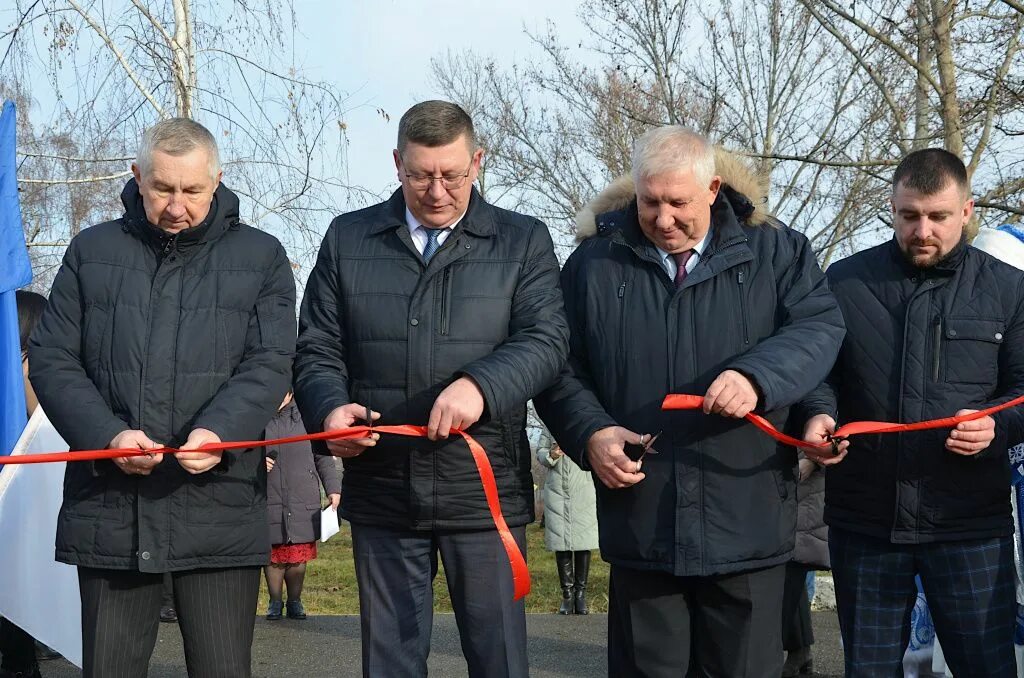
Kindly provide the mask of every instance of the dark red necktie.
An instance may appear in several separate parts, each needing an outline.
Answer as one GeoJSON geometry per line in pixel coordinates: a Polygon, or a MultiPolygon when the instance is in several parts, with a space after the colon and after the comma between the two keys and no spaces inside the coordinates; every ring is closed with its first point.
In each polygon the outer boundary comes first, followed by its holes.
{"type": "Polygon", "coordinates": [[[677,289],[681,287],[687,276],[686,266],[694,252],[691,248],[682,252],[671,254],[677,266],[677,270],[674,279],[674,284],[677,289]]]}

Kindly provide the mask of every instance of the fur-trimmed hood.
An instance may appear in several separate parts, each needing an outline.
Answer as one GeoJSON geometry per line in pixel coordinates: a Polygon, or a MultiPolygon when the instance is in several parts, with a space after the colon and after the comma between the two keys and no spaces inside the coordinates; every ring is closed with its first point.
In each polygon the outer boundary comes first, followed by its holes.
{"type": "MultiPolygon", "coordinates": [[[[774,220],[766,209],[767,181],[753,169],[745,157],[715,146],[715,158],[716,174],[721,177],[723,186],[720,195],[729,200],[741,221],[748,225],[760,225],[774,220]]],[[[575,222],[577,240],[581,241],[597,234],[597,215],[625,208],[636,199],[632,175],[625,175],[615,180],[592,200],[577,214],[575,222]]]]}

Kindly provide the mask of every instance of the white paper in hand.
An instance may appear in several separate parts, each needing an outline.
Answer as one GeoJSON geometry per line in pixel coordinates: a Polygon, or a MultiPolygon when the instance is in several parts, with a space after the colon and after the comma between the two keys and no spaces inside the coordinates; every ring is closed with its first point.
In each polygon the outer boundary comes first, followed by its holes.
{"type": "Polygon", "coordinates": [[[337,511],[333,507],[329,506],[321,511],[321,536],[320,541],[325,542],[340,531],[340,526],[337,511]]]}

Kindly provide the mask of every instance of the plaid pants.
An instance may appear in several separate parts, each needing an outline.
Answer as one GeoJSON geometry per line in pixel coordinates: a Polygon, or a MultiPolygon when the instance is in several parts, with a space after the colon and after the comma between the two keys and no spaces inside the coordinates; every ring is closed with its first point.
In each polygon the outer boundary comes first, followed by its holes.
{"type": "Polygon", "coordinates": [[[1015,601],[1012,541],[1011,537],[923,544],[899,544],[838,529],[830,529],[829,543],[838,610],[845,655],[845,674],[849,677],[903,676],[902,659],[909,642],[911,614],[917,595],[914,577],[919,574],[948,666],[956,677],[1016,678],[1013,636],[1015,601]]]}

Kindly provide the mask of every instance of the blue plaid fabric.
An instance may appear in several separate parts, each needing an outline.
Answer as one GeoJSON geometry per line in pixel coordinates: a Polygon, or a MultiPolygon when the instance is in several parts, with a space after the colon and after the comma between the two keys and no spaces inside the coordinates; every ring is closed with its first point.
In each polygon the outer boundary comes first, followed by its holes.
{"type": "Polygon", "coordinates": [[[1013,549],[1011,537],[923,544],[896,544],[843,530],[830,529],[829,543],[838,610],[844,647],[846,677],[903,676],[902,657],[910,642],[911,618],[917,596],[915,574],[919,576],[947,663],[955,677],[1016,678],[1013,636],[1016,607],[1014,588],[1013,549]]]}

